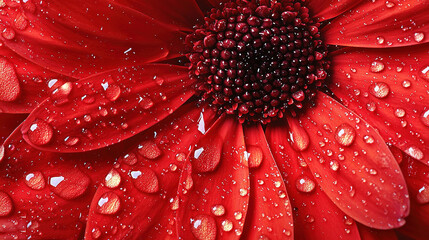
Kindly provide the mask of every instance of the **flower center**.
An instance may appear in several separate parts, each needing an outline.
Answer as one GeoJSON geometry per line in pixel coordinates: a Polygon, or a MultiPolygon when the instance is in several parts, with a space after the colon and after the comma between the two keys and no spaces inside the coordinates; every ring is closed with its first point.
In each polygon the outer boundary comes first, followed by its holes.
{"type": "Polygon", "coordinates": [[[248,121],[255,121],[266,123],[275,118],[282,118],[286,112],[293,115],[314,97],[318,88],[324,85],[324,81],[329,63],[326,59],[327,49],[321,40],[319,30],[320,24],[310,19],[308,10],[300,1],[236,0],[224,4],[218,8],[213,8],[204,19],[204,23],[196,27],[194,32],[188,35],[186,39],[186,45],[190,48],[187,56],[190,61],[190,77],[198,79],[198,89],[203,99],[211,101],[219,111],[237,115],[241,122],[248,121]]]}

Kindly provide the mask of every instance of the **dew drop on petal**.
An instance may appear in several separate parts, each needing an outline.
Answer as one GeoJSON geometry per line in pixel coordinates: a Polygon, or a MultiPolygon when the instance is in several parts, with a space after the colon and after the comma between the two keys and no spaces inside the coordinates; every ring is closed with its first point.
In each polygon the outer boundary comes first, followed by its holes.
{"type": "Polygon", "coordinates": [[[67,146],[74,146],[78,144],[80,140],[78,137],[73,137],[67,136],[64,140],[64,144],[67,146]]]}
{"type": "Polygon", "coordinates": [[[374,141],[375,141],[373,137],[369,135],[365,135],[363,138],[365,142],[365,143],[370,144],[374,143],[374,141]]]}
{"type": "Polygon", "coordinates": [[[118,85],[114,84],[110,84],[105,91],[106,98],[110,100],[110,101],[114,101],[119,98],[119,97],[121,93],[121,89],[118,85]]]}
{"type": "Polygon", "coordinates": [[[0,145],[0,161],[2,161],[4,157],[4,146],[2,145],[0,145]]]}
{"type": "Polygon", "coordinates": [[[9,215],[12,211],[13,207],[13,203],[11,198],[10,198],[8,194],[2,191],[0,191],[0,215],[1,217],[9,215]]]}
{"type": "Polygon", "coordinates": [[[44,145],[48,144],[51,140],[53,136],[53,130],[51,126],[49,124],[42,120],[37,120],[28,128],[27,132],[23,132],[24,136],[27,135],[28,138],[30,142],[36,145],[44,145]]]}
{"type": "Polygon", "coordinates": [[[106,175],[105,179],[105,183],[106,187],[110,188],[114,188],[118,187],[121,182],[121,176],[119,172],[114,169],[113,169],[106,175]]]}
{"type": "Polygon", "coordinates": [[[234,211],[234,218],[237,220],[241,220],[243,215],[240,211],[236,211],[235,213],[234,211]]]}
{"type": "Polygon", "coordinates": [[[63,198],[68,200],[77,198],[85,193],[89,186],[91,181],[89,177],[85,174],[79,170],[75,168],[76,169],[69,169],[60,174],[53,175],[49,177],[49,185],[52,192],[63,198]]]}
{"type": "Polygon", "coordinates": [[[402,86],[405,88],[409,88],[411,86],[411,82],[409,80],[405,80],[402,82],[402,86]]]}
{"type": "Polygon", "coordinates": [[[113,192],[105,192],[100,198],[97,204],[97,212],[101,214],[110,215],[117,213],[120,208],[120,199],[118,195],[113,192]]]}
{"type": "Polygon", "coordinates": [[[0,58],[0,101],[4,101],[8,102],[15,101],[18,97],[21,91],[18,78],[17,77],[15,70],[13,66],[9,61],[4,58],[0,58]]]}
{"type": "Polygon", "coordinates": [[[424,80],[429,81],[429,65],[426,66],[422,68],[421,69],[419,72],[419,76],[424,79],[424,80]]]}
{"type": "Polygon", "coordinates": [[[211,209],[212,214],[216,216],[221,216],[225,214],[225,207],[222,205],[218,204],[218,205],[213,206],[211,209]]]}
{"type": "Polygon", "coordinates": [[[371,63],[371,65],[370,70],[375,73],[377,73],[383,71],[385,67],[383,63],[379,61],[375,61],[371,63]]]}
{"type": "Polygon", "coordinates": [[[100,238],[100,237],[102,233],[100,229],[98,228],[94,228],[91,230],[91,234],[94,239],[96,239],[100,238]]]}
{"type": "Polygon", "coordinates": [[[300,176],[296,181],[296,186],[297,190],[301,192],[308,193],[312,192],[314,190],[316,185],[314,181],[308,177],[306,176],[300,176]]]}
{"type": "Polygon", "coordinates": [[[421,114],[420,119],[424,125],[427,125],[425,126],[429,127],[429,109],[427,110],[421,114]]]}
{"type": "Polygon", "coordinates": [[[429,203],[429,186],[425,184],[418,190],[418,192],[416,196],[417,201],[421,204],[424,204],[429,203]]]}
{"type": "Polygon", "coordinates": [[[52,91],[51,95],[51,99],[53,100],[55,105],[61,105],[66,103],[69,102],[69,96],[73,89],[73,83],[69,82],[67,82],[65,83],[56,89],[52,91]]]}
{"type": "Polygon", "coordinates": [[[426,35],[422,32],[417,32],[415,33],[414,34],[414,40],[417,42],[422,42],[424,40],[425,36],[426,35]]]}
{"type": "Polygon", "coordinates": [[[333,160],[331,160],[329,164],[330,164],[330,169],[334,171],[338,171],[338,170],[340,166],[338,162],[339,161],[333,160]]]}
{"type": "Polygon", "coordinates": [[[366,106],[367,110],[371,112],[374,112],[377,108],[376,103],[374,102],[369,102],[366,106]]]}
{"type": "Polygon", "coordinates": [[[292,147],[298,151],[303,151],[307,149],[309,145],[310,141],[310,139],[307,133],[302,127],[298,126],[295,127],[289,131],[289,138],[291,142],[292,147]]]}
{"type": "Polygon", "coordinates": [[[383,98],[388,97],[386,96],[390,93],[390,89],[389,87],[386,83],[382,82],[378,82],[373,84],[369,86],[369,92],[374,96],[378,98],[383,98]]]}
{"type": "Polygon", "coordinates": [[[14,29],[10,27],[5,27],[3,31],[2,30],[2,35],[5,39],[10,40],[14,39],[16,35],[16,33],[14,29]]]}
{"type": "Polygon", "coordinates": [[[335,133],[335,139],[340,145],[345,146],[350,146],[354,141],[356,134],[355,129],[350,125],[346,123],[342,123],[344,124],[339,125],[336,130],[335,133]]]}
{"type": "Polygon", "coordinates": [[[217,137],[209,140],[200,141],[199,146],[194,152],[192,160],[192,165],[193,169],[197,172],[209,172],[214,171],[220,162],[222,149],[223,144],[221,139],[217,137]]]}
{"type": "Polygon", "coordinates": [[[246,151],[250,154],[248,158],[248,164],[250,168],[256,168],[260,166],[262,162],[264,155],[263,157],[263,153],[260,147],[256,146],[247,146],[247,147],[246,151]]]}
{"type": "Polygon", "coordinates": [[[161,151],[156,144],[152,141],[148,140],[141,143],[140,144],[138,147],[138,153],[142,156],[148,159],[153,160],[157,158],[161,155],[162,152],[161,151]]]}
{"type": "Polygon", "coordinates": [[[423,152],[418,148],[414,146],[411,146],[404,150],[405,152],[406,153],[413,158],[418,160],[422,160],[424,156],[423,152]]]}
{"type": "Polygon", "coordinates": [[[390,1],[386,1],[385,4],[387,8],[391,8],[395,6],[396,4],[394,2],[390,1]]]}
{"type": "Polygon", "coordinates": [[[216,234],[217,230],[216,223],[213,217],[206,215],[199,215],[194,218],[191,218],[190,221],[191,226],[191,230],[194,236],[199,240],[215,240],[216,238],[216,234]]]}
{"type": "Polygon", "coordinates": [[[29,173],[25,175],[25,184],[32,189],[36,190],[40,190],[44,188],[45,188],[46,184],[45,179],[42,173],[38,171],[30,173],[29,173]]]}
{"type": "Polygon", "coordinates": [[[140,97],[139,104],[142,108],[146,110],[149,109],[154,106],[154,102],[148,97],[144,97],[146,98],[141,98],[140,97]]]}
{"type": "Polygon", "coordinates": [[[132,165],[136,164],[138,160],[136,155],[133,153],[129,153],[124,156],[120,158],[120,161],[126,164],[131,166],[132,165]]]}
{"type": "Polygon", "coordinates": [[[133,183],[136,188],[142,192],[147,193],[154,193],[159,191],[159,181],[156,175],[156,173],[149,168],[145,167],[143,167],[138,170],[132,171],[130,171],[130,175],[133,180],[133,183]]]}
{"type": "Polygon", "coordinates": [[[376,39],[377,44],[382,45],[385,41],[384,37],[380,36],[379,35],[376,39]]]}
{"type": "Polygon", "coordinates": [[[396,117],[400,118],[405,116],[405,112],[406,113],[404,109],[400,108],[397,108],[394,113],[396,117]]]}
{"type": "Polygon", "coordinates": [[[222,230],[226,232],[228,232],[232,230],[233,228],[233,223],[229,220],[225,219],[227,220],[222,221],[221,226],[222,226],[222,230]]]}

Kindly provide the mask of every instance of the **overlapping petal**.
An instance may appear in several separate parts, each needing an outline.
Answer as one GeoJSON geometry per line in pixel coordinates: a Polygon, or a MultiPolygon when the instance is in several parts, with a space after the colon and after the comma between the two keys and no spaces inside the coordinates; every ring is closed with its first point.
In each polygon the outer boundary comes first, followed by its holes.
{"type": "Polygon", "coordinates": [[[317,17],[321,21],[337,17],[338,16],[348,10],[360,3],[363,1],[359,0],[348,0],[344,1],[332,0],[310,0],[306,3],[312,14],[312,16],[317,17]]]}
{"type": "Polygon", "coordinates": [[[428,0],[391,0],[387,1],[362,1],[359,5],[334,19],[325,27],[321,30],[327,44],[346,46],[379,48],[388,47],[395,47],[413,45],[425,43],[429,41],[429,19],[426,17],[429,6],[428,0]]]}
{"type": "Polygon", "coordinates": [[[427,133],[429,129],[429,94],[427,90],[429,86],[429,45],[425,44],[413,47],[400,48],[393,51],[386,49],[346,49],[337,51],[332,54],[332,80],[331,91],[350,109],[369,122],[376,128],[384,139],[425,164],[429,164],[429,137],[427,133]]]}
{"type": "Polygon", "coordinates": [[[307,149],[302,149],[301,153],[316,179],[329,197],[341,210],[361,223],[373,228],[388,229],[402,226],[405,222],[404,218],[409,214],[409,203],[407,187],[397,162],[382,138],[375,129],[357,115],[344,107],[329,96],[319,93],[315,101],[316,105],[307,111],[305,115],[300,117],[300,123],[294,123],[302,127],[309,133],[313,133],[307,149]]]}
{"type": "Polygon", "coordinates": [[[125,66],[136,65],[177,56],[183,48],[182,39],[185,35],[176,28],[158,21],[155,19],[129,7],[110,1],[103,0],[89,1],[80,0],[74,1],[33,1],[29,0],[21,3],[12,2],[2,9],[3,13],[0,18],[3,33],[1,38],[6,46],[27,59],[49,70],[69,76],[80,78],[125,66]]]}
{"type": "Polygon", "coordinates": [[[37,107],[26,120],[21,129],[27,142],[38,148],[51,151],[67,152],[86,151],[105,147],[128,138],[152,126],[170,114],[190,98],[194,94],[193,85],[194,81],[189,79],[187,68],[173,65],[155,64],[135,67],[123,68],[90,77],[75,83],[66,83],[53,92],[50,98],[37,107]]]}

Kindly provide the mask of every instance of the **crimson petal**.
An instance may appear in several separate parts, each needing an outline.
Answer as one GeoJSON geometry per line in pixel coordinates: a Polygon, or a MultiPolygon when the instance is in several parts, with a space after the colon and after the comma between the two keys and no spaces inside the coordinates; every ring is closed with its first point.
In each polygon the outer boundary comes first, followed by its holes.
{"type": "Polygon", "coordinates": [[[103,184],[99,186],[92,202],[86,232],[86,239],[96,236],[100,239],[109,239],[113,236],[117,239],[139,239],[143,238],[164,239],[177,231],[171,223],[175,217],[174,210],[178,203],[174,201],[177,191],[181,169],[190,146],[205,134],[205,127],[211,126],[215,113],[205,106],[198,106],[194,103],[190,103],[183,106],[176,112],[152,128],[145,131],[144,135],[138,137],[140,143],[132,148],[125,156],[120,158],[118,163],[105,178],[103,184]],[[120,225],[127,226],[112,229],[111,227],[120,225]]]}
{"type": "Polygon", "coordinates": [[[356,7],[332,20],[328,25],[321,30],[327,44],[360,47],[373,47],[377,48],[413,45],[428,42],[429,40],[429,20],[427,17],[428,1],[410,0],[403,0],[399,1],[394,0],[390,1],[364,1],[356,7]]]}
{"type": "Polygon", "coordinates": [[[379,230],[370,228],[359,224],[358,227],[361,239],[362,240],[397,240],[397,238],[396,234],[394,230],[379,230]]]}
{"type": "Polygon", "coordinates": [[[268,125],[266,132],[266,136],[272,152],[283,177],[293,209],[294,225],[294,233],[295,239],[351,239],[349,240],[359,239],[359,234],[356,224],[353,219],[345,215],[326,195],[314,179],[308,167],[300,153],[294,149],[291,139],[291,134],[285,122],[279,121],[268,125]]]}
{"type": "Polygon", "coordinates": [[[309,0],[308,2],[307,0],[307,5],[314,17],[318,17],[320,21],[330,19],[336,17],[355,6],[361,2],[363,1],[359,0],[348,0],[344,1],[332,0],[309,0]]]}
{"type": "Polygon", "coordinates": [[[369,122],[376,128],[384,139],[407,153],[411,156],[429,165],[429,144],[429,137],[427,133],[429,129],[429,94],[427,90],[429,86],[429,60],[429,44],[424,45],[397,49],[393,51],[386,49],[350,49],[340,50],[332,54],[332,80],[331,89],[338,98],[350,109],[369,122]]]}
{"type": "MultiPolygon", "coordinates": [[[[0,209],[0,238],[5,239],[16,237],[20,239],[62,239],[66,236],[72,239],[77,239],[83,232],[86,217],[88,213],[89,207],[97,182],[111,168],[112,160],[110,149],[106,149],[89,153],[68,155],[48,152],[41,152],[33,148],[22,139],[20,131],[16,130],[4,143],[4,155],[1,162],[2,172],[0,178],[0,198],[2,198],[2,205],[0,209]],[[5,206],[4,199],[10,200],[5,206]]],[[[123,144],[113,151],[123,148],[123,144]]]]}
{"type": "Polygon", "coordinates": [[[237,120],[224,116],[217,120],[192,151],[184,167],[180,180],[178,194],[177,226],[179,238],[188,239],[217,239],[215,238],[239,239],[243,231],[249,200],[249,175],[245,153],[245,144],[241,125],[237,120]]]}
{"type": "Polygon", "coordinates": [[[37,65],[21,57],[9,49],[4,47],[0,48],[0,96],[0,108],[2,112],[11,113],[29,113],[40,103],[44,101],[55,88],[57,82],[66,81],[75,81],[75,79],[63,76],[60,74],[52,72],[37,65]],[[12,97],[15,93],[17,95],[12,97]]]}
{"type": "Polygon", "coordinates": [[[277,167],[267,143],[262,126],[258,125],[249,125],[244,127],[244,132],[246,147],[246,151],[248,154],[248,162],[250,169],[250,196],[248,212],[244,234],[244,239],[260,239],[264,237],[271,239],[279,239],[287,237],[293,239],[293,223],[292,208],[287,193],[285,185],[279,170],[277,167]]]}
{"type": "Polygon", "coordinates": [[[21,129],[26,141],[37,148],[51,151],[68,152],[86,151],[105,147],[128,138],[150,127],[170,114],[180,106],[194,94],[193,85],[194,81],[189,79],[187,68],[171,65],[155,64],[119,69],[94,76],[75,83],[66,83],[56,91],[44,102],[33,111],[24,123],[21,129]]]}
{"type": "Polygon", "coordinates": [[[82,78],[97,73],[125,66],[136,65],[177,56],[179,52],[183,49],[182,38],[185,34],[172,26],[159,22],[151,17],[128,7],[111,1],[102,0],[88,1],[83,0],[67,1],[33,1],[29,0],[14,6],[9,5],[1,10],[6,13],[0,17],[0,22],[5,26],[1,29],[3,33],[0,37],[6,46],[27,59],[34,62],[43,67],[62,74],[78,78],[82,78]]]}
{"type": "MultiPolygon", "coordinates": [[[[1,122],[0,129],[0,145],[4,144],[3,143],[6,139],[15,129],[26,117],[26,115],[24,114],[8,114],[0,113],[0,124],[1,122]]],[[[1,149],[0,151],[0,159],[2,158],[1,149]]],[[[1,145],[0,148],[2,148],[1,145]]]]}
{"type": "Polygon", "coordinates": [[[301,152],[316,179],[330,199],[342,210],[347,214],[363,224],[373,228],[388,229],[402,226],[405,222],[404,218],[409,214],[409,203],[407,187],[397,162],[382,138],[375,129],[357,115],[323,93],[319,93],[315,100],[316,105],[300,117],[300,123],[296,122],[294,124],[304,128],[307,132],[314,133],[307,149],[301,152]],[[371,141],[367,141],[369,137],[371,141]]]}

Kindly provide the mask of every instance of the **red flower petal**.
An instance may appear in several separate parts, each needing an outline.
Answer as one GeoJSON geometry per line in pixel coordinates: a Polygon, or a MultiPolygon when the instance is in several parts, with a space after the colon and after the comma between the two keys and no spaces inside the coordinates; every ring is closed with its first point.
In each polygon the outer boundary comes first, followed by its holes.
{"type": "MultiPolygon", "coordinates": [[[[112,161],[112,155],[109,149],[82,154],[60,154],[48,152],[41,152],[31,147],[23,140],[19,131],[15,131],[5,143],[4,156],[1,161],[0,190],[2,196],[6,196],[10,200],[9,205],[5,205],[3,201],[0,210],[0,215],[5,216],[0,219],[0,238],[5,239],[10,239],[14,236],[20,236],[24,239],[30,238],[49,239],[62,239],[66,236],[76,240],[83,232],[84,222],[89,210],[89,204],[95,191],[95,185],[108,171],[111,167],[112,161]]],[[[112,147],[111,151],[117,151],[125,146],[119,144],[116,149],[112,147]]]]}
{"type": "Polygon", "coordinates": [[[181,175],[178,193],[179,199],[179,206],[177,212],[177,226],[179,238],[188,239],[198,238],[199,239],[215,239],[216,237],[231,239],[239,239],[243,231],[243,227],[247,211],[249,199],[249,176],[245,154],[245,144],[241,125],[237,120],[223,116],[213,125],[192,151],[190,155],[192,164],[187,162],[181,175]],[[197,161],[205,160],[200,158],[203,151],[209,151],[213,153],[220,152],[218,164],[213,171],[200,173],[194,171],[193,166],[197,161]],[[220,138],[222,145],[213,145],[207,144],[209,140],[213,141],[217,138],[220,138]]]}
{"type": "Polygon", "coordinates": [[[98,236],[102,239],[109,239],[112,235],[116,240],[125,238],[136,239],[144,238],[163,239],[176,232],[175,225],[171,223],[175,216],[174,212],[177,202],[174,202],[179,181],[181,167],[186,158],[189,147],[201,137],[205,131],[205,127],[211,125],[215,115],[213,111],[205,106],[196,107],[194,102],[183,106],[176,112],[160,123],[146,131],[144,135],[138,137],[139,141],[145,145],[150,142],[159,149],[160,153],[155,159],[146,158],[142,152],[139,144],[131,149],[124,157],[120,158],[119,162],[104,179],[104,184],[100,185],[92,201],[86,232],[86,236],[89,240],[94,236],[98,236]],[[111,205],[116,207],[109,209],[111,205]]]}
{"type": "Polygon", "coordinates": [[[294,226],[294,234],[296,239],[359,239],[358,230],[354,220],[344,214],[326,195],[314,179],[304,160],[299,152],[294,149],[290,138],[291,134],[285,122],[279,121],[268,126],[266,132],[267,139],[273,154],[284,180],[289,197],[293,208],[294,226]]]}
{"type": "Polygon", "coordinates": [[[366,50],[345,49],[335,52],[332,57],[332,83],[330,88],[334,93],[347,107],[355,112],[374,126],[385,140],[393,144],[415,158],[429,165],[429,145],[424,143],[429,143],[429,109],[428,105],[429,99],[428,85],[429,75],[424,75],[429,68],[429,45],[425,44],[420,46],[401,48],[392,51],[388,49],[366,50]]]}
{"type": "Polygon", "coordinates": [[[360,224],[358,224],[358,227],[360,235],[361,240],[396,240],[397,238],[396,234],[394,230],[379,230],[370,228],[360,224]]]}
{"type": "MultiPolygon", "coordinates": [[[[15,129],[26,117],[26,115],[22,114],[5,114],[1,113],[0,116],[0,144],[1,145],[6,139],[15,129]]],[[[0,151],[0,160],[2,157],[1,150],[0,151]]],[[[0,149],[2,148],[1,146],[0,147],[0,149]]]]}
{"type": "Polygon", "coordinates": [[[307,5],[310,10],[312,14],[312,16],[319,18],[320,20],[324,20],[334,18],[355,6],[361,2],[363,1],[358,0],[348,0],[344,1],[332,0],[309,0],[308,2],[307,0],[307,5]]]}
{"type": "Polygon", "coordinates": [[[405,182],[398,165],[394,157],[377,131],[366,122],[331,98],[320,92],[315,100],[317,105],[306,112],[299,120],[308,133],[313,133],[310,144],[307,150],[301,152],[315,177],[328,196],[339,208],[359,222],[372,228],[387,229],[402,226],[405,222],[403,218],[408,215],[409,207],[408,193],[405,182]],[[373,142],[366,142],[366,136],[371,137],[373,142]]]}
{"type": "Polygon", "coordinates": [[[427,17],[427,10],[429,6],[429,2],[416,0],[404,0],[400,1],[392,0],[387,1],[364,1],[356,7],[333,20],[325,27],[321,30],[327,44],[335,45],[365,47],[374,47],[378,48],[383,47],[404,46],[424,43],[429,41],[429,20],[427,17]]]}
{"type": "Polygon", "coordinates": [[[124,68],[94,76],[80,81],[74,84],[66,83],[53,93],[51,97],[33,111],[24,123],[21,129],[24,135],[24,139],[34,146],[43,150],[66,152],[86,151],[101,148],[124,140],[150,127],[170,114],[194,94],[193,81],[188,78],[188,70],[184,67],[156,64],[158,65],[145,65],[138,67],[124,68]]]}
{"type": "Polygon", "coordinates": [[[136,10],[155,19],[159,22],[161,22],[172,25],[175,28],[181,27],[188,31],[192,31],[192,28],[196,25],[198,18],[201,19],[203,18],[203,14],[197,4],[195,0],[184,0],[180,1],[174,0],[162,0],[164,1],[154,0],[139,1],[133,0],[119,0],[118,3],[136,10]]]}
{"type": "Polygon", "coordinates": [[[260,239],[263,237],[270,239],[282,239],[286,237],[293,239],[293,221],[292,210],[284,182],[274,160],[265,138],[264,131],[260,125],[250,125],[244,127],[244,133],[246,145],[246,152],[249,154],[248,161],[250,168],[250,195],[249,206],[245,229],[243,239],[260,239]]]}
{"type": "Polygon", "coordinates": [[[0,99],[0,108],[3,112],[12,113],[29,113],[40,103],[48,97],[50,92],[55,89],[59,82],[64,81],[74,81],[74,79],[57,74],[43,68],[21,57],[9,49],[4,47],[0,48],[0,77],[0,99]],[[4,94],[10,95],[15,93],[18,94],[12,99],[4,99],[4,94]]]}
{"type": "Polygon", "coordinates": [[[183,32],[178,31],[176,27],[166,25],[133,9],[114,2],[101,0],[91,1],[80,0],[61,2],[50,0],[45,1],[27,1],[22,4],[22,8],[4,7],[3,12],[7,9],[8,14],[2,16],[0,22],[7,27],[0,29],[4,32],[1,37],[6,45],[20,55],[34,62],[43,67],[62,74],[78,78],[132,64],[136,65],[177,56],[179,51],[183,49],[181,37],[185,36],[183,32]]]}

